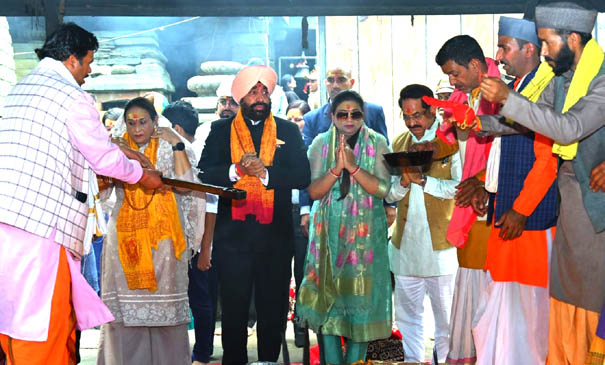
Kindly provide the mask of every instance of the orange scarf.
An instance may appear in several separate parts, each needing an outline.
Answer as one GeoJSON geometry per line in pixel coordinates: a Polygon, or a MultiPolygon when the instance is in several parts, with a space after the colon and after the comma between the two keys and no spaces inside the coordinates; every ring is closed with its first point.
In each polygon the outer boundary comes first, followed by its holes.
{"type": "MultiPolygon", "coordinates": [[[[235,188],[241,189],[246,191],[246,200],[232,200],[232,220],[245,220],[248,214],[255,215],[258,222],[262,224],[270,224],[273,218],[274,198],[274,191],[266,189],[258,177],[245,175],[234,184],[235,188]]],[[[245,153],[249,152],[256,153],[252,138],[249,130],[244,120],[240,109],[234,119],[231,126],[230,142],[231,146],[231,159],[233,163],[239,163],[245,153]]],[[[276,147],[276,123],[271,113],[264,122],[263,132],[261,140],[260,153],[260,158],[267,167],[272,165],[276,147]]]]}
{"type": "MultiPolygon", "coordinates": [[[[157,290],[157,285],[152,257],[152,248],[157,250],[159,241],[172,239],[176,258],[180,260],[182,254],[186,248],[186,242],[180,222],[175,196],[172,191],[159,192],[154,190],[148,190],[137,184],[130,184],[124,183],[124,201],[120,209],[116,225],[117,231],[119,256],[126,280],[130,290],[147,289],[152,292],[157,290]]],[[[158,139],[152,138],[144,153],[155,167],[157,159],[158,139]]],[[[128,141],[130,148],[138,151],[138,146],[127,133],[122,137],[128,141]]]]}

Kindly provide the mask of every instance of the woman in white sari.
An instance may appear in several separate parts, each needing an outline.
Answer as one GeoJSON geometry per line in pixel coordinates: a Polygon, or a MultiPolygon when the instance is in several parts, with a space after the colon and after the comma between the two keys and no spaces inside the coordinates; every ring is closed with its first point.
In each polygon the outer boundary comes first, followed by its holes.
{"type": "MultiPolygon", "coordinates": [[[[109,221],[107,237],[102,257],[102,298],[115,317],[115,321],[102,327],[97,364],[163,364],[180,365],[191,364],[187,326],[190,319],[187,291],[188,285],[187,265],[191,251],[188,247],[186,233],[190,235],[195,234],[188,228],[197,220],[194,200],[190,193],[167,190],[146,190],[139,186],[114,182],[117,200],[109,221]]],[[[126,105],[124,112],[126,131],[122,138],[129,147],[145,154],[153,166],[166,177],[195,181],[195,154],[171,128],[157,126],[158,116],[153,106],[147,99],[139,97],[132,100],[126,105]]],[[[106,189],[102,194],[108,197],[111,189],[106,189]]]]}

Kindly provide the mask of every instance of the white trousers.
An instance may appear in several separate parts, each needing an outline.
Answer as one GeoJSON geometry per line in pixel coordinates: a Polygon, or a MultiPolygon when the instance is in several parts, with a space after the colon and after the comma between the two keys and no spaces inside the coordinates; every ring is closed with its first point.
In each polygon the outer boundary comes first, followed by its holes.
{"type": "Polygon", "coordinates": [[[405,355],[405,362],[425,362],[425,345],[423,319],[424,315],[424,307],[423,303],[425,294],[428,294],[434,316],[435,326],[435,344],[439,361],[444,363],[449,350],[449,324],[453,294],[453,285],[454,275],[449,275],[430,277],[416,277],[395,275],[395,290],[394,299],[395,311],[395,320],[403,338],[402,342],[405,355]]]}

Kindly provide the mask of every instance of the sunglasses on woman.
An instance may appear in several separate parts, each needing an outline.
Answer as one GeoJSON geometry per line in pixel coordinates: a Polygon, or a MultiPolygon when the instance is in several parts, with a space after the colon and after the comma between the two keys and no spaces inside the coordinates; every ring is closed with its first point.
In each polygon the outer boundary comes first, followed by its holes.
{"type": "Polygon", "coordinates": [[[360,111],[348,112],[344,111],[340,111],[336,113],[336,117],[337,119],[342,121],[347,120],[349,116],[354,120],[358,120],[363,118],[363,113],[360,111]]]}

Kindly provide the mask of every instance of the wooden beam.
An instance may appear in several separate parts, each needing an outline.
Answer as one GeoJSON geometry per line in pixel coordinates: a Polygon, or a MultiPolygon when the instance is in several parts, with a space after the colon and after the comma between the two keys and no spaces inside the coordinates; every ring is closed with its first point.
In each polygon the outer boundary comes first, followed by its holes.
{"type": "MultiPolygon", "coordinates": [[[[256,0],[253,5],[247,0],[180,0],[176,1],[156,0],[70,0],[65,2],[64,14],[71,16],[175,16],[179,17],[196,16],[286,16],[379,15],[429,15],[452,14],[509,13],[523,13],[532,0],[497,0],[487,1],[465,0],[335,0],[331,1],[319,0],[256,0]]],[[[33,16],[26,11],[23,0],[3,0],[0,9],[0,16],[33,16]]],[[[60,0],[42,0],[45,5],[47,17],[56,24],[60,6],[60,0]]],[[[605,11],[605,1],[595,0],[591,3],[601,12],[605,11]]]]}
{"type": "MultiPolygon", "coordinates": [[[[59,0],[43,0],[45,22],[46,28],[46,36],[50,35],[54,31],[57,29],[62,22],[63,15],[60,12],[60,7],[59,0]]],[[[64,7],[64,1],[62,1],[63,5],[64,7]]]]}

